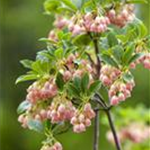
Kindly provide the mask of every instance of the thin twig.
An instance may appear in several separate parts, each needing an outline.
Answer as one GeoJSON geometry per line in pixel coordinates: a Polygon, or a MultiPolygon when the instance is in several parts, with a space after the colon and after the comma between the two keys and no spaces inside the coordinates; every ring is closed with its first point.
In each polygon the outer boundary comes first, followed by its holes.
{"type": "Polygon", "coordinates": [[[110,109],[113,107],[111,106],[108,107],[108,106],[103,99],[97,92],[95,95],[95,99],[93,99],[97,101],[97,104],[98,102],[100,106],[103,107],[104,110],[108,118],[109,124],[113,135],[117,150],[121,150],[121,147],[119,139],[117,135],[117,133],[115,129],[114,122],[113,124],[112,118],[110,113],[110,109]]]}
{"type": "Polygon", "coordinates": [[[97,72],[97,78],[99,78],[101,66],[101,61],[98,55],[99,53],[98,39],[93,37],[89,31],[88,33],[87,33],[93,42],[94,46],[95,53],[97,60],[96,68],[97,72]]]}
{"type": "Polygon", "coordinates": [[[115,129],[114,123],[113,123],[111,115],[109,110],[108,110],[106,111],[105,111],[107,115],[110,127],[114,138],[115,143],[117,150],[121,150],[121,147],[120,142],[118,138],[117,133],[115,129]]]}
{"type": "Polygon", "coordinates": [[[94,139],[93,150],[99,150],[99,136],[100,132],[99,125],[99,110],[97,110],[99,109],[95,110],[96,115],[95,119],[94,128],[94,139]]]}
{"type": "Polygon", "coordinates": [[[95,67],[95,63],[91,57],[89,53],[86,52],[85,54],[89,57],[88,58],[93,66],[95,67]]]}

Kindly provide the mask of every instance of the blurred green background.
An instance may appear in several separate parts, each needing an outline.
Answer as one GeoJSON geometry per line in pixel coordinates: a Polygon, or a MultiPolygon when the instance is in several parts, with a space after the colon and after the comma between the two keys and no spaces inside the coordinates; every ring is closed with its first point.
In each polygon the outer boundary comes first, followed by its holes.
{"type": "MultiPolygon", "coordinates": [[[[52,18],[43,14],[43,0],[0,0],[0,150],[39,150],[41,146],[41,139],[45,139],[39,134],[35,133],[31,131],[22,129],[20,125],[17,121],[17,116],[16,109],[18,105],[25,97],[26,93],[25,89],[28,87],[28,83],[23,84],[15,85],[15,80],[19,75],[24,73],[25,71],[19,63],[19,60],[25,58],[34,59],[35,55],[38,50],[44,49],[45,44],[38,42],[38,39],[42,37],[46,37],[49,31],[52,27],[52,18]]],[[[133,97],[127,100],[126,103],[122,104],[122,107],[125,107],[129,105],[135,107],[136,104],[143,103],[145,106],[150,107],[150,76],[149,71],[139,66],[134,73],[137,86],[134,89],[133,93],[133,97]]],[[[91,126],[87,131],[87,132],[79,135],[69,132],[65,134],[58,137],[65,147],[64,150],[92,150],[92,137],[93,139],[92,130],[91,126]]],[[[148,4],[137,6],[137,14],[146,24],[149,29],[150,34],[150,4],[148,4]]],[[[107,143],[105,136],[106,127],[101,126],[100,150],[113,150],[113,147],[107,143]]]]}

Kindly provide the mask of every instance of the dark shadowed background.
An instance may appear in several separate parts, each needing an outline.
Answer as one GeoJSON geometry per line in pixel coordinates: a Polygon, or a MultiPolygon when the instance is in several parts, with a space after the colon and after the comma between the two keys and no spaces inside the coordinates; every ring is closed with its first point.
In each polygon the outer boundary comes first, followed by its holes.
{"type": "MultiPolygon", "coordinates": [[[[22,129],[20,125],[17,121],[17,116],[16,109],[18,105],[25,97],[26,93],[25,89],[28,87],[29,83],[15,85],[15,81],[17,77],[25,72],[19,63],[19,60],[26,58],[30,59],[34,59],[36,52],[44,48],[45,45],[37,40],[42,37],[46,37],[49,31],[52,27],[52,18],[43,14],[43,0],[0,0],[0,150],[39,150],[41,146],[41,139],[44,139],[42,135],[35,133],[31,131],[22,129]]],[[[149,71],[139,66],[134,73],[137,86],[134,89],[132,98],[128,99],[121,107],[125,107],[129,105],[135,107],[136,104],[143,103],[145,106],[150,107],[150,82],[149,78],[150,76],[149,71]]],[[[92,150],[92,126],[87,131],[87,132],[79,135],[69,132],[65,134],[58,137],[65,147],[64,150],[92,150]]],[[[146,24],[149,29],[150,34],[150,4],[143,5],[137,6],[137,14],[146,24]]],[[[100,150],[113,150],[112,146],[108,144],[106,138],[105,134],[106,128],[103,126],[101,126],[100,150]]]]}

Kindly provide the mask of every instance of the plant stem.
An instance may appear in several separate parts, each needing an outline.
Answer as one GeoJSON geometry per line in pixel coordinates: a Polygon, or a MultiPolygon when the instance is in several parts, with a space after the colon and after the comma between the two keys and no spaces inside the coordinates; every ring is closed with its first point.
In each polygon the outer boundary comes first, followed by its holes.
{"type": "Polygon", "coordinates": [[[96,63],[97,67],[96,70],[97,68],[97,72],[98,78],[99,78],[101,66],[101,62],[99,56],[98,57],[99,52],[98,41],[97,39],[93,39],[94,46],[95,48],[95,52],[97,60],[97,65],[96,63]]]}
{"type": "Polygon", "coordinates": [[[110,112],[111,107],[109,105],[109,108],[103,99],[100,95],[96,93],[95,95],[95,99],[98,104],[102,107],[106,114],[108,118],[109,124],[113,135],[117,150],[121,150],[121,146],[116,132],[115,127],[113,123],[112,118],[110,112]]]}
{"type": "Polygon", "coordinates": [[[108,119],[111,130],[113,135],[116,146],[117,150],[121,150],[121,147],[120,142],[117,135],[114,124],[112,120],[112,119],[111,115],[110,110],[106,110],[105,112],[106,112],[108,119]]]}
{"type": "Polygon", "coordinates": [[[95,119],[94,130],[94,139],[93,150],[99,150],[99,132],[100,134],[99,125],[99,110],[97,110],[99,109],[95,110],[96,115],[95,119]]]}

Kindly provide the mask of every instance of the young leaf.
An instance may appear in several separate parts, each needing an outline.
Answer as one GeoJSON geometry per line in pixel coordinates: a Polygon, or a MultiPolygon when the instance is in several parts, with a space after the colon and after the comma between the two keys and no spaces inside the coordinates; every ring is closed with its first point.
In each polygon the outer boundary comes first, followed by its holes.
{"type": "Polygon", "coordinates": [[[135,44],[134,43],[130,43],[127,47],[125,53],[124,51],[123,60],[124,64],[128,64],[130,59],[131,59],[132,56],[135,49],[135,44]]]}
{"type": "Polygon", "coordinates": [[[135,22],[137,26],[138,32],[139,33],[138,36],[140,38],[142,38],[146,36],[147,32],[148,32],[146,27],[142,21],[138,19],[136,19],[135,22]]]}
{"type": "Polygon", "coordinates": [[[75,11],[77,10],[77,7],[69,0],[61,0],[64,4],[70,8],[75,11]]]}
{"type": "Polygon", "coordinates": [[[91,41],[90,37],[88,36],[86,35],[88,34],[79,34],[81,35],[77,35],[73,40],[73,43],[78,46],[84,46],[88,45],[91,41]]]}
{"type": "Polygon", "coordinates": [[[61,47],[59,50],[58,48],[55,52],[55,54],[56,58],[61,59],[63,55],[63,49],[61,47]]]}
{"type": "Polygon", "coordinates": [[[55,0],[46,0],[44,4],[45,11],[48,13],[50,13],[57,12],[57,8],[61,6],[61,1],[55,0]]]}
{"type": "Polygon", "coordinates": [[[92,94],[96,92],[100,89],[101,85],[101,81],[98,80],[94,82],[90,85],[89,91],[88,89],[90,95],[91,94],[92,94]]]}
{"type": "Polygon", "coordinates": [[[61,122],[57,124],[52,131],[54,135],[60,134],[65,132],[69,130],[71,126],[69,122],[61,122]]]}
{"type": "Polygon", "coordinates": [[[115,33],[111,32],[107,35],[107,37],[109,46],[111,47],[117,45],[118,45],[118,41],[115,35],[115,33]]]}
{"type": "Polygon", "coordinates": [[[118,67],[118,64],[116,62],[110,55],[106,54],[102,54],[101,57],[102,61],[103,61],[107,64],[114,66],[114,67],[118,67]]]}
{"type": "Polygon", "coordinates": [[[75,87],[71,82],[68,86],[68,90],[70,94],[74,97],[75,97],[79,98],[80,96],[80,90],[75,87]]]}
{"type": "Polygon", "coordinates": [[[25,74],[27,75],[22,75],[19,77],[17,79],[15,83],[17,84],[21,82],[33,80],[35,80],[39,78],[39,76],[35,74],[25,74]]]}
{"type": "Polygon", "coordinates": [[[125,82],[129,82],[134,79],[133,75],[129,72],[126,72],[123,76],[123,78],[125,82]]]}
{"type": "Polygon", "coordinates": [[[122,59],[122,58],[124,51],[122,47],[123,46],[117,45],[116,46],[112,48],[112,51],[113,55],[117,61],[117,62],[121,63],[122,59]]]}
{"type": "Polygon", "coordinates": [[[89,83],[89,74],[87,73],[85,73],[81,80],[81,84],[82,92],[85,93],[83,92],[87,91],[89,83]]]}
{"type": "Polygon", "coordinates": [[[60,90],[64,90],[63,89],[65,83],[63,79],[63,75],[60,73],[58,73],[56,78],[56,82],[57,86],[60,90]]]}
{"type": "Polygon", "coordinates": [[[73,83],[73,84],[77,89],[81,90],[81,78],[77,77],[75,77],[73,83]]]}
{"type": "Polygon", "coordinates": [[[28,103],[30,102],[26,100],[24,101],[19,105],[17,109],[17,113],[20,114],[22,113],[31,107],[31,103],[28,103]]]}
{"type": "Polygon", "coordinates": [[[138,59],[143,56],[143,53],[137,53],[133,55],[129,61],[129,64],[136,61],[138,59]]]}
{"type": "Polygon", "coordinates": [[[21,60],[20,63],[26,68],[31,69],[32,67],[32,65],[33,61],[26,59],[25,60],[21,60]]]}
{"type": "Polygon", "coordinates": [[[27,124],[28,124],[29,129],[32,130],[39,132],[42,132],[44,127],[43,128],[43,124],[38,120],[36,120],[30,119],[27,124]]]}

